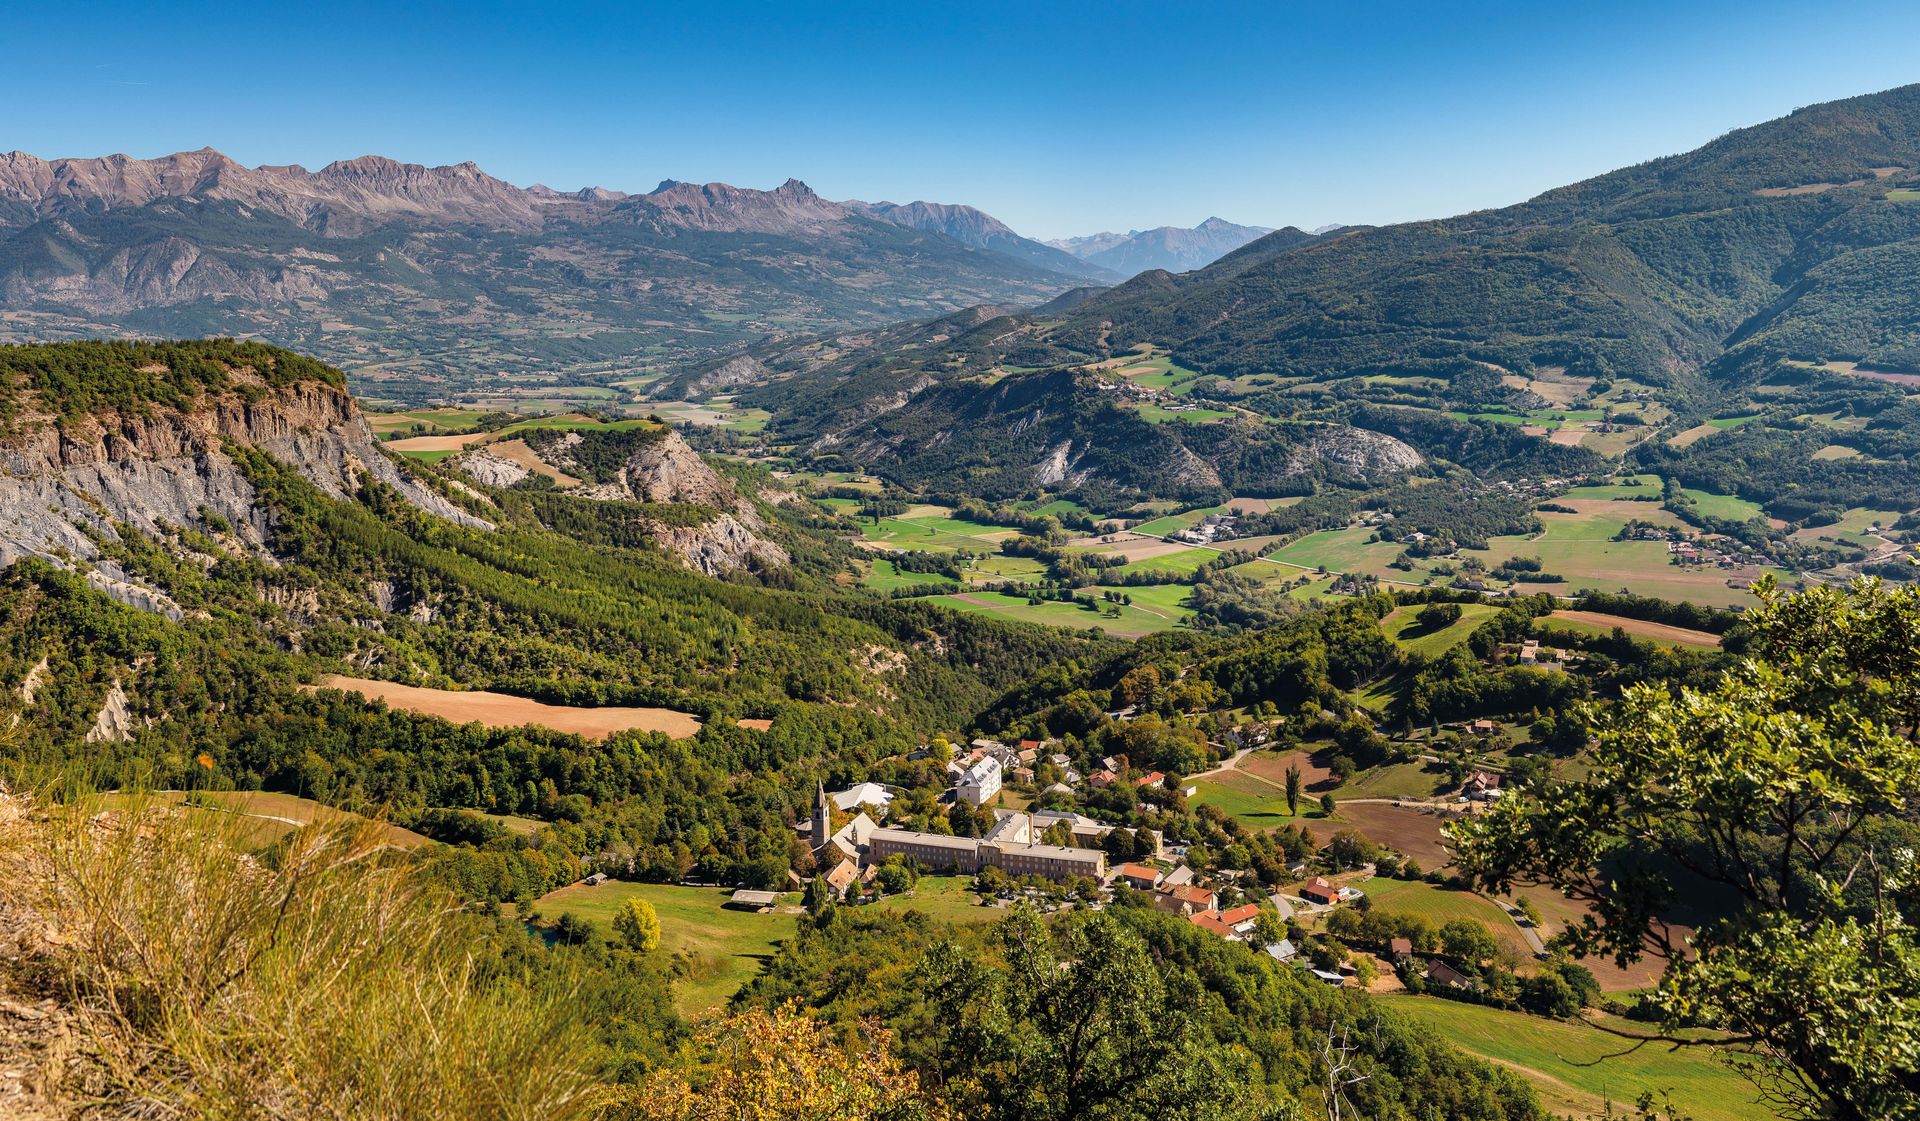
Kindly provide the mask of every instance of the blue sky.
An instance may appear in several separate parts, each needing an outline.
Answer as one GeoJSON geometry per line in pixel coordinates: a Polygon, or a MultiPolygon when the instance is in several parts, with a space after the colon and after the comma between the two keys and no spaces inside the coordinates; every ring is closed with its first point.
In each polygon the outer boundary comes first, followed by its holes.
{"type": "Polygon", "coordinates": [[[1920,81],[1920,4],[1894,3],[1346,4],[1120,3],[1093,4],[571,4],[544,10],[533,4],[30,4],[0,17],[10,45],[0,92],[0,147],[43,155],[156,154],[211,145],[244,162],[309,165],[372,152],[430,165],[471,159],[509,182],[647,190],[664,177],[768,187],[798,176],[829,197],[970,202],[1033,237],[1196,222],[1211,214],[1262,225],[1400,221],[1504,204],[1571,180],[1679,150],[1801,105],[1920,81]]]}

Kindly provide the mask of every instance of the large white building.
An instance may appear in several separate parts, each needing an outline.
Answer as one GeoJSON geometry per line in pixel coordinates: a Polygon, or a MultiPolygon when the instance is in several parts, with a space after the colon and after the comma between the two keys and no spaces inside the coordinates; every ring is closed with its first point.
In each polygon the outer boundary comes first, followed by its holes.
{"type": "Polygon", "coordinates": [[[1003,771],[1001,763],[989,755],[975,763],[964,772],[960,778],[956,790],[956,796],[974,806],[980,806],[992,800],[999,792],[1002,785],[1003,771]]]}

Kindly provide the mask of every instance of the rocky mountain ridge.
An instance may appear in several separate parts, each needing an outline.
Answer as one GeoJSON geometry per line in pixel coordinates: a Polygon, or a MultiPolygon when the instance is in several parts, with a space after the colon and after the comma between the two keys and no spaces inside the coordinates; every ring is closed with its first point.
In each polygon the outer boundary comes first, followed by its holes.
{"type": "Polygon", "coordinates": [[[851,210],[904,227],[940,233],[973,247],[999,252],[1069,277],[1116,281],[1126,277],[1050,244],[1023,237],[997,219],[972,206],[917,201],[905,204],[850,201],[841,204],[851,210]]]}
{"type": "Polygon", "coordinates": [[[1205,267],[1230,253],[1274,231],[1270,228],[1234,224],[1218,217],[1210,217],[1193,228],[1164,226],[1122,234],[1109,232],[1051,241],[1044,243],[1111,273],[1126,277],[1156,269],[1177,273],[1205,267]]]}
{"type": "Polygon", "coordinates": [[[575,369],[603,379],[641,353],[657,359],[697,359],[729,353],[747,341],[812,334],[934,315],[979,303],[1033,306],[1086,281],[1087,268],[1067,273],[930,229],[886,221],[827,200],[793,179],[770,191],[666,181],[650,193],[515,187],[469,163],[432,168],[371,155],[312,170],[293,165],[246,167],[210,148],[145,160],[121,156],[47,160],[16,151],[0,156],[0,342],[133,335],[268,337],[351,370],[361,390],[400,400],[428,401],[497,374],[553,378],[575,369]]]}

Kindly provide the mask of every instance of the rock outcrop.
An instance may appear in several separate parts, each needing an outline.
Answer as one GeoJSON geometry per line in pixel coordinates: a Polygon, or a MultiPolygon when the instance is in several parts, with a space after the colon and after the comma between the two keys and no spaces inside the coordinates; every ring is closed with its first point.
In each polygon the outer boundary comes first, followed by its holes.
{"type": "MultiPolygon", "coordinates": [[[[717,511],[716,517],[693,527],[666,520],[655,520],[649,533],[656,542],[702,573],[717,575],[754,565],[784,565],[791,560],[785,549],[761,535],[766,527],[753,502],[710,466],[677,432],[666,429],[625,434],[633,449],[612,478],[571,489],[570,493],[596,501],[629,501],[660,505],[695,506],[717,511]]],[[[559,471],[591,476],[591,472],[572,455],[584,442],[578,434],[570,433],[547,439],[537,451],[542,461],[559,471]]],[[[496,485],[485,473],[506,477],[500,466],[524,468],[487,455],[484,447],[464,454],[458,462],[474,479],[496,485]]]]}
{"type": "MultiPolygon", "coordinates": [[[[383,483],[423,510],[464,524],[486,526],[401,470],[380,451],[365,421],[346,392],[321,382],[307,381],[249,394],[234,391],[206,394],[188,410],[156,405],[139,412],[94,412],[61,421],[33,411],[33,401],[0,440],[0,566],[29,555],[93,563],[101,557],[97,540],[115,540],[122,526],[157,536],[171,527],[206,527],[224,521],[236,545],[269,557],[270,517],[240,466],[226,452],[229,444],[257,449],[290,466],[332,498],[350,499],[367,479],[383,483]]],[[[90,581],[121,602],[180,618],[181,609],[163,594],[134,582],[106,562],[86,573],[90,581]]]]}
{"type": "Polygon", "coordinates": [[[1341,426],[1322,429],[1296,448],[1289,458],[1289,467],[1295,471],[1305,471],[1317,463],[1358,476],[1374,478],[1407,472],[1418,468],[1425,461],[1416,449],[1391,436],[1365,429],[1341,426]]]}

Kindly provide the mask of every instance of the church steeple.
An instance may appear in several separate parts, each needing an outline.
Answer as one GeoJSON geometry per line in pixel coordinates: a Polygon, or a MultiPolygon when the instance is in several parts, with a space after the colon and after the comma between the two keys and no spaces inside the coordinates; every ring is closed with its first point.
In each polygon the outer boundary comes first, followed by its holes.
{"type": "Polygon", "coordinates": [[[812,844],[816,849],[827,844],[832,836],[830,807],[823,783],[817,782],[817,798],[812,821],[812,844]]]}

